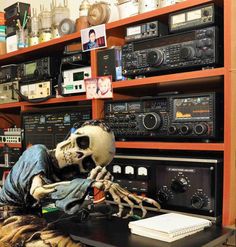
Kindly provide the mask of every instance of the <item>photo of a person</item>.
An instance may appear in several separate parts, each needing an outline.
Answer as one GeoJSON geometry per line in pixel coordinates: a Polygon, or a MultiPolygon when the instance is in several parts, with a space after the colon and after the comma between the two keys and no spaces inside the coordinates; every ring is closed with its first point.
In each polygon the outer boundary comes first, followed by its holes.
{"type": "Polygon", "coordinates": [[[97,78],[93,78],[95,79],[87,79],[83,80],[85,81],[86,94],[86,98],[88,99],[91,99],[98,98],[97,89],[98,91],[97,84],[97,78]]]}
{"type": "Polygon", "coordinates": [[[102,48],[107,46],[106,41],[106,33],[105,24],[101,24],[103,25],[99,25],[84,29],[81,30],[81,39],[82,47],[83,51],[87,51],[95,49],[102,48]]]}
{"type": "Polygon", "coordinates": [[[96,34],[94,29],[90,29],[89,32],[89,42],[87,44],[87,50],[94,49],[92,48],[97,48],[99,47],[96,41],[96,34]]]}
{"type": "Polygon", "coordinates": [[[84,80],[85,84],[86,92],[86,97],[87,99],[106,98],[111,98],[113,97],[112,84],[112,77],[110,76],[101,76],[103,77],[89,78],[84,80]]]}
{"type": "Polygon", "coordinates": [[[98,80],[98,96],[101,98],[111,98],[113,97],[112,86],[111,80],[112,82],[111,76],[102,76],[104,77],[99,77],[98,80]]]}

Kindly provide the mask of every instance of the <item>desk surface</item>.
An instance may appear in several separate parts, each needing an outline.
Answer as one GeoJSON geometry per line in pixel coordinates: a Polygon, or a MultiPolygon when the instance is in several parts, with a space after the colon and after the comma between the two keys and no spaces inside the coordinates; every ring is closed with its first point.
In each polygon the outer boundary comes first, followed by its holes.
{"type": "Polygon", "coordinates": [[[79,241],[91,246],[100,247],[168,247],[198,247],[202,246],[207,247],[211,247],[216,246],[223,243],[235,232],[231,229],[227,229],[217,226],[213,226],[202,231],[182,239],[176,241],[171,243],[168,243],[151,239],[133,234],[131,234],[128,228],[128,223],[130,221],[113,217],[110,219],[106,219],[102,218],[98,219],[91,219],[82,223],[78,222],[74,219],[61,219],[61,221],[57,223],[57,226],[65,232],[69,233],[74,240],[79,241]]]}

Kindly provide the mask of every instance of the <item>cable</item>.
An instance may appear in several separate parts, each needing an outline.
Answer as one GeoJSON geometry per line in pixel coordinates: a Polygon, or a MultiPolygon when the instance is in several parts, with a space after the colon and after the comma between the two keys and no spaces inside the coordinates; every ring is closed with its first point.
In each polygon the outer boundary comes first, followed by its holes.
{"type": "Polygon", "coordinates": [[[53,98],[53,97],[52,95],[39,99],[30,99],[26,96],[22,94],[19,90],[14,88],[14,86],[12,86],[12,90],[14,90],[20,97],[22,99],[30,103],[39,103],[44,102],[51,98],[53,98]]]}

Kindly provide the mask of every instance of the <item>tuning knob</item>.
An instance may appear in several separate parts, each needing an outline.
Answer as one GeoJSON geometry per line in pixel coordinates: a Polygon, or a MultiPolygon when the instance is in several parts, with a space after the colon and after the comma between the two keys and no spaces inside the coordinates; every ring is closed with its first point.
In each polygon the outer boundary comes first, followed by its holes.
{"type": "Polygon", "coordinates": [[[154,130],[159,128],[161,124],[161,118],[159,114],[155,113],[147,113],[143,118],[143,126],[148,130],[154,130]]]}
{"type": "Polygon", "coordinates": [[[208,126],[206,124],[202,123],[195,125],[194,128],[194,133],[198,135],[202,135],[206,133],[208,130],[208,126]]]}
{"type": "Polygon", "coordinates": [[[158,191],[157,196],[157,201],[160,203],[165,203],[169,201],[173,196],[172,192],[165,186],[164,186],[158,191]]]}
{"type": "Polygon", "coordinates": [[[173,192],[178,193],[183,193],[187,190],[188,186],[188,180],[184,177],[180,177],[173,179],[173,180],[171,184],[171,188],[173,192]]]}
{"type": "Polygon", "coordinates": [[[198,194],[194,195],[193,195],[191,199],[191,204],[193,208],[200,209],[207,206],[208,204],[208,200],[207,200],[208,198],[206,196],[198,194]]]}
{"type": "Polygon", "coordinates": [[[163,61],[164,57],[163,52],[160,50],[156,49],[154,50],[153,50],[149,52],[148,51],[147,58],[147,63],[151,66],[156,66],[160,65],[163,61]]]}
{"type": "Polygon", "coordinates": [[[181,58],[186,60],[187,59],[191,59],[193,58],[195,54],[195,50],[194,48],[190,46],[185,46],[187,47],[182,47],[180,51],[180,56],[181,58]]]}

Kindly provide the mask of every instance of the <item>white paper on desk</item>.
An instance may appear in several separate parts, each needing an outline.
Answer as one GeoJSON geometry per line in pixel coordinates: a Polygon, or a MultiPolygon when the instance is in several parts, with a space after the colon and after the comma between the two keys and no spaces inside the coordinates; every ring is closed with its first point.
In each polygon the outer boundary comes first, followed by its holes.
{"type": "Polygon", "coordinates": [[[173,213],[165,214],[135,221],[129,223],[129,227],[132,233],[164,241],[171,242],[202,230],[206,227],[211,226],[211,221],[197,217],[189,216],[181,214],[173,213]]]}

